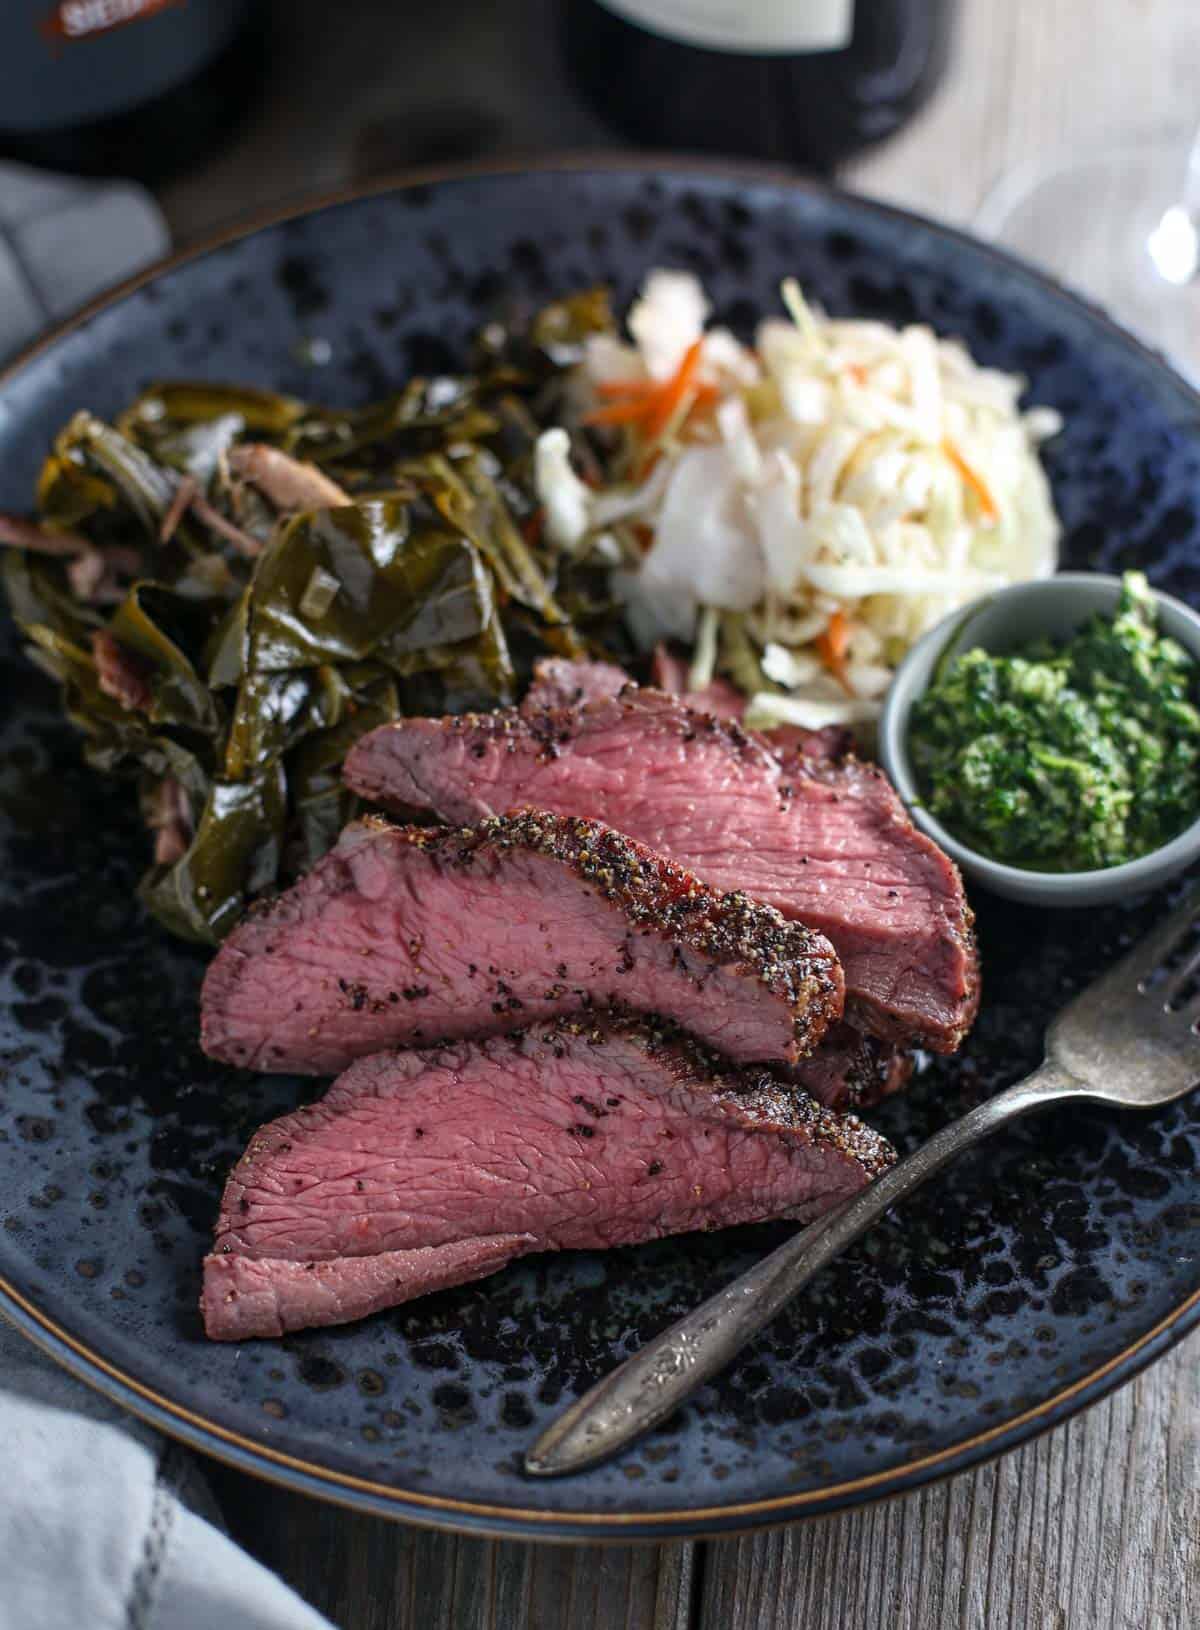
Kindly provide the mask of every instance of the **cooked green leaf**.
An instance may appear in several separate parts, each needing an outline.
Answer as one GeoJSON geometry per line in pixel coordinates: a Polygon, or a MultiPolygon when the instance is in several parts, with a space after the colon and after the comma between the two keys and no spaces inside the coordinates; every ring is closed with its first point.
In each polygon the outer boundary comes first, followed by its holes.
{"type": "Polygon", "coordinates": [[[139,896],[176,934],[215,945],[234,926],[252,896],[270,886],[277,876],[282,855],[287,807],[287,787],[283,765],[269,760],[259,774],[245,781],[214,781],[193,840],[184,855],[170,867],[152,867],[139,886],[139,896]]]}
{"type": "Polygon", "coordinates": [[[481,633],[492,613],[491,587],[476,550],[462,534],[430,525],[412,528],[410,507],[393,500],[374,500],[350,507],[298,516],[285,524],[257,561],[252,585],[249,617],[250,667],[256,672],[271,672],[323,662],[361,661],[373,653],[385,659],[409,656],[428,647],[460,642],[481,633]],[[301,606],[315,570],[321,568],[336,582],[339,590],[319,619],[306,617],[301,606]]]}
{"type": "Polygon", "coordinates": [[[157,723],[173,724],[213,733],[220,729],[220,714],[213,695],[197,670],[213,613],[211,605],[176,594],[159,584],[143,581],[133,586],[113,617],[108,629],[121,646],[133,653],[148,673],[154,698],[149,716],[157,723]]]}
{"type": "Polygon", "coordinates": [[[309,411],[303,401],[280,394],[244,386],[229,386],[187,381],[181,382],[162,382],[152,386],[137,399],[120,419],[120,427],[126,434],[141,436],[146,427],[169,423],[186,426],[210,423],[235,414],[249,431],[282,435],[309,411]]]}
{"type": "Polygon", "coordinates": [[[576,618],[591,632],[613,613],[584,570],[566,566],[540,543],[531,465],[539,418],[588,335],[613,327],[604,290],[557,302],[523,326],[488,326],[473,374],[410,380],[391,396],[357,409],[327,408],[258,388],[173,381],[153,385],[110,425],[82,410],[58,434],[37,483],[38,519],[44,527],[86,538],[97,571],[82,574],[67,561],[8,547],[1,565],[10,604],[36,663],[56,679],[91,766],[135,779],[157,862],[144,877],[140,897],[174,933],[215,944],[257,894],[287,882],[328,848],[355,806],[339,778],[344,754],[362,733],[407,711],[455,712],[512,702],[540,654],[584,652],[576,618]],[[256,441],[315,465],[354,501],[311,513],[281,513],[270,487],[244,478],[235,449],[256,441]]]}

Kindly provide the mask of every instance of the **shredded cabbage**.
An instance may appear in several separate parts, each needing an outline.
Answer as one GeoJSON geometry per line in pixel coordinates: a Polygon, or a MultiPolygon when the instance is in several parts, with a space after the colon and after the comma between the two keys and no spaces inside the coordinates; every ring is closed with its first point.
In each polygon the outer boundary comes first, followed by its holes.
{"type": "Polygon", "coordinates": [[[638,568],[613,574],[635,637],[645,644],[666,636],[700,639],[694,668],[708,674],[721,665],[720,617],[735,614],[757,650],[762,688],[751,700],[751,721],[812,725],[869,721],[903,652],[947,612],[1004,584],[1048,575],[1056,568],[1059,528],[1037,447],[1061,428],[1060,416],[1046,406],[1020,411],[1023,379],[979,366],[960,342],[920,325],[897,330],[877,321],[827,318],[788,279],[781,294],[790,319],[767,317],[751,350],[724,329],[705,329],[711,306],[697,279],[678,270],[651,272],[627,319],[632,344],[607,335],[589,341],[573,395],[585,413],[617,385],[666,390],[700,340],[698,386],[655,440],[640,440],[637,422],[623,427],[609,487],[593,492],[574,475],[562,429],[542,433],[534,470],[550,540],[574,554],[611,552],[607,528],[618,521],[649,528],[650,544],[638,568]]]}
{"type": "Polygon", "coordinates": [[[573,553],[585,538],[592,523],[590,490],[575,472],[570,462],[570,442],[566,431],[556,427],[543,432],[538,439],[535,450],[535,483],[545,516],[545,533],[551,543],[568,553],[573,553]]]}

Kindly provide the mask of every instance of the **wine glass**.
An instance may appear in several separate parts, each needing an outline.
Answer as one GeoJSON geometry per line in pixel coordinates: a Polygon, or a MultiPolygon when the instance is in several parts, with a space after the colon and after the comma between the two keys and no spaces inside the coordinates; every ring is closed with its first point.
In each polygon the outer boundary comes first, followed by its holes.
{"type": "Polygon", "coordinates": [[[1194,383],[1200,384],[1200,136],[1197,132],[1189,152],[1185,137],[1174,143],[1159,137],[1053,162],[1035,161],[1007,173],[985,198],[974,223],[977,231],[1054,274],[1060,281],[1096,302],[1143,340],[1162,353],[1194,383]]]}

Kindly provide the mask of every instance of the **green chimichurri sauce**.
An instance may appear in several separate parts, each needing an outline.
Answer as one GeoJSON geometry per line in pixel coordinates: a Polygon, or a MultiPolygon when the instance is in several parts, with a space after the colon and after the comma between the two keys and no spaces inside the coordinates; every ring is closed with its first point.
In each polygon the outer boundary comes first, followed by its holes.
{"type": "Polygon", "coordinates": [[[1155,602],[1141,573],[1125,573],[1120,601],[1113,617],[1096,616],[1064,645],[1037,644],[1004,656],[973,648],[955,659],[914,706],[909,745],[926,807],[958,838],[997,861],[1037,870],[1064,872],[1108,868],[1150,853],[1200,816],[1200,712],[1195,704],[1197,665],[1185,650],[1158,632],[1155,602]]]}

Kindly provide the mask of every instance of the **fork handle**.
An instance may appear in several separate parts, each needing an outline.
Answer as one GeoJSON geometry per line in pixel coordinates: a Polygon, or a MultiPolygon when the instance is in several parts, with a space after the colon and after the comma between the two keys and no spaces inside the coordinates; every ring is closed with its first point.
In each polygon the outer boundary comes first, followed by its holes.
{"type": "Polygon", "coordinates": [[[635,1353],[594,1386],[541,1435],[525,1457],[525,1471],[542,1477],[572,1473],[607,1457],[669,1416],[695,1389],[725,1368],[751,1339],[821,1270],[870,1228],[890,1207],[916,1190],[959,1155],[1017,1116],[1057,1100],[1088,1095],[1079,1081],[1048,1061],[1039,1070],[938,1131],[931,1139],[831,1213],[814,1222],[635,1353]]]}

